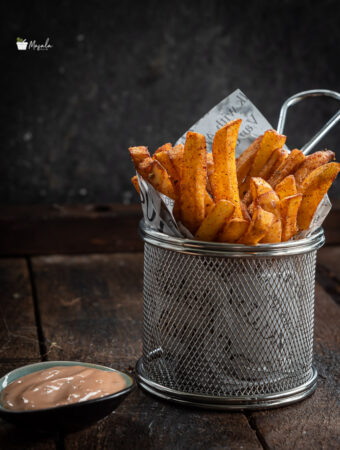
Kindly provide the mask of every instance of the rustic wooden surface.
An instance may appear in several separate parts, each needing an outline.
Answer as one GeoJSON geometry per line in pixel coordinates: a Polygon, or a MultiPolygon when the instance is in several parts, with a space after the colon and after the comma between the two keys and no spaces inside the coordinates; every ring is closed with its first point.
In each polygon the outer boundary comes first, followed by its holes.
{"type": "MultiPolygon", "coordinates": [[[[40,255],[47,254],[69,254],[131,252],[143,251],[142,242],[138,235],[138,224],[141,217],[141,208],[139,204],[134,204],[127,206],[116,204],[88,205],[56,205],[10,206],[2,206],[0,217],[0,256],[40,255]]],[[[333,201],[333,209],[323,224],[328,245],[333,244],[340,244],[339,224],[340,220],[340,201],[333,201]]]]}
{"type": "MultiPolygon", "coordinates": [[[[213,412],[175,406],[156,399],[136,389],[113,414],[85,430],[65,435],[55,434],[43,434],[18,429],[0,420],[0,448],[13,449],[21,448],[30,449],[87,449],[104,448],[133,449],[137,448],[156,449],[262,449],[336,449],[340,447],[340,411],[339,402],[340,368],[340,337],[339,330],[340,316],[339,289],[340,271],[339,266],[340,246],[328,246],[319,251],[317,278],[315,328],[315,361],[320,374],[317,391],[312,397],[298,404],[276,410],[241,413],[213,412]]],[[[41,360],[69,359],[95,362],[133,373],[135,363],[141,352],[142,306],[142,252],[122,252],[120,241],[128,242],[129,234],[115,238],[118,243],[111,254],[47,255],[0,259],[1,318],[0,337],[0,376],[18,366],[41,360]]],[[[38,254],[32,243],[32,254],[38,254]]],[[[75,236],[78,230],[72,229],[75,236]]]]}

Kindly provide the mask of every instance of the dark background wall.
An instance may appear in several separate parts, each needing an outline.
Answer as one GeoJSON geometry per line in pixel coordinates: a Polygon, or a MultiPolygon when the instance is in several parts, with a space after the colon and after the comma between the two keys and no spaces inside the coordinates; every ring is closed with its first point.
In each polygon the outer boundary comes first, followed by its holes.
{"type": "MultiPolygon", "coordinates": [[[[128,179],[134,174],[126,149],[131,145],[147,145],[153,150],[166,141],[174,141],[194,122],[224,97],[239,86],[276,127],[280,105],[287,97],[301,90],[317,88],[340,90],[339,26],[340,9],[338,0],[324,0],[320,2],[289,0],[187,2],[175,0],[168,2],[149,0],[135,2],[123,1],[117,2],[94,1],[72,2],[67,1],[11,2],[1,6],[3,24],[1,28],[2,56],[0,109],[2,128],[0,175],[0,203],[103,202],[129,202],[138,200],[128,179]],[[42,43],[48,36],[53,48],[46,52],[18,52],[15,43],[17,36],[42,43]]],[[[286,130],[289,147],[298,147],[305,143],[339,107],[334,100],[313,100],[291,110],[286,130]]],[[[334,149],[340,160],[340,124],[318,146],[334,149]]],[[[339,186],[332,189],[333,196],[340,190],[339,186]]]]}

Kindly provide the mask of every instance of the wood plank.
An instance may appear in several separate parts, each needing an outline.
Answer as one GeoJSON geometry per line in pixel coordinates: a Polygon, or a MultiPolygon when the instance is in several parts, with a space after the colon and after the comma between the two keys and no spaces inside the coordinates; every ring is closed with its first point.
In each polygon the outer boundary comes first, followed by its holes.
{"type": "MultiPolygon", "coordinates": [[[[40,356],[31,287],[29,273],[26,260],[22,259],[6,259],[0,260],[0,319],[1,323],[0,330],[0,376],[20,366],[40,361],[40,356]]],[[[52,436],[20,429],[0,419],[0,447],[5,449],[51,449],[56,447],[52,436]]]]}
{"type": "Polygon", "coordinates": [[[323,224],[323,227],[325,231],[326,244],[340,244],[340,231],[339,227],[340,219],[340,199],[332,199],[332,208],[329,214],[326,218],[323,224]]]}
{"type": "Polygon", "coordinates": [[[318,251],[318,255],[317,262],[321,265],[328,269],[330,276],[336,279],[340,282],[340,246],[331,246],[322,248],[318,251]]]}
{"type": "Polygon", "coordinates": [[[340,246],[329,246],[323,248],[319,250],[318,254],[317,267],[317,280],[326,291],[328,293],[329,293],[339,306],[340,304],[340,269],[339,265],[340,257],[340,246]]]}
{"type": "MultiPolygon", "coordinates": [[[[141,209],[139,204],[130,205],[108,204],[101,205],[50,205],[4,206],[0,207],[0,234],[2,238],[0,249],[0,255],[20,255],[71,254],[107,253],[120,252],[131,252],[142,251],[144,245],[138,235],[138,223],[141,218],[141,209]]],[[[340,221],[340,202],[335,202],[331,211],[324,224],[327,244],[340,243],[340,233],[338,225],[340,221]]]]}
{"type": "Polygon", "coordinates": [[[141,251],[143,247],[142,242],[138,235],[138,223],[141,217],[141,205],[132,205],[106,204],[104,205],[39,205],[17,206],[2,206],[0,217],[0,235],[2,239],[0,247],[0,255],[25,255],[52,254],[103,253],[141,251]]]}
{"type": "MultiPolygon", "coordinates": [[[[117,254],[111,255],[73,256],[46,256],[33,258],[33,264],[41,313],[42,326],[49,343],[56,342],[55,346],[51,347],[47,357],[51,359],[76,359],[100,363],[130,372],[141,352],[142,312],[142,254],[117,254]]],[[[240,413],[220,413],[199,411],[187,408],[180,408],[157,400],[137,389],[121,406],[117,411],[98,424],[86,430],[66,437],[66,448],[106,448],[114,445],[117,448],[233,448],[255,449],[262,448],[246,417],[240,413]]]]}
{"type": "Polygon", "coordinates": [[[0,260],[0,319],[1,323],[0,330],[0,376],[20,365],[26,364],[40,360],[39,346],[37,336],[37,332],[29,273],[26,260],[22,259],[4,259],[0,260]]]}
{"type": "Polygon", "coordinates": [[[340,315],[340,308],[321,287],[317,285],[316,292],[315,329],[315,361],[319,374],[318,387],[313,396],[298,404],[275,410],[252,413],[251,418],[252,422],[263,438],[268,448],[283,449],[336,449],[340,448],[340,434],[339,430],[340,418],[339,395],[340,371],[340,335],[339,331],[340,315]]]}

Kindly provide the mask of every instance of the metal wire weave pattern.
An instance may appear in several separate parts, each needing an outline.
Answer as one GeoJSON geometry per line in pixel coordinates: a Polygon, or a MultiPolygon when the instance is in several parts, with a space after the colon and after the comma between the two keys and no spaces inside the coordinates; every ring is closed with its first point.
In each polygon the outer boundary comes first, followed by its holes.
{"type": "Polygon", "coordinates": [[[225,397],[230,396],[247,396],[277,393],[292,389],[308,381],[312,373],[316,249],[302,254],[274,257],[262,257],[246,256],[242,258],[191,255],[145,243],[144,258],[144,305],[143,364],[146,377],[163,386],[182,392],[225,397]]]}

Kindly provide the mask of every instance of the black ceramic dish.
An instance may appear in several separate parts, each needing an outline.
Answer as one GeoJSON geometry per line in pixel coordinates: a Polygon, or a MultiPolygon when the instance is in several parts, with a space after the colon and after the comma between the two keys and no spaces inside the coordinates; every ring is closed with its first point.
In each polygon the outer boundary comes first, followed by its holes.
{"type": "Polygon", "coordinates": [[[0,400],[2,391],[8,384],[25,375],[41,370],[56,366],[80,365],[106,371],[117,372],[125,378],[127,387],[119,392],[103,397],[73,404],[51,408],[31,411],[14,411],[6,409],[0,404],[0,417],[9,422],[18,425],[43,430],[55,431],[62,430],[77,430],[97,421],[106,416],[116,409],[125,398],[135,387],[135,383],[133,378],[123,373],[104,366],[93,364],[69,361],[47,361],[21,367],[10,372],[0,379],[0,400]]]}

